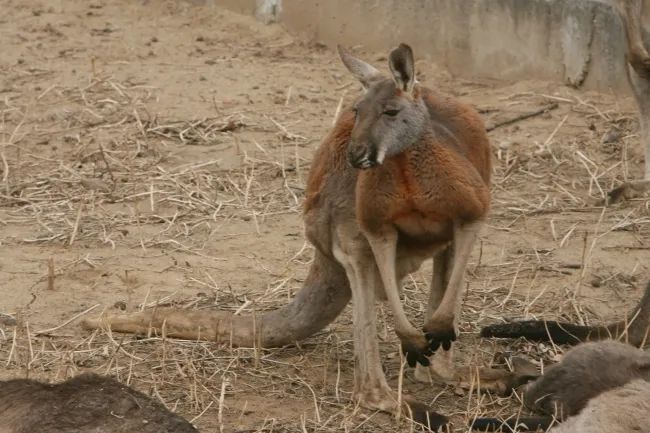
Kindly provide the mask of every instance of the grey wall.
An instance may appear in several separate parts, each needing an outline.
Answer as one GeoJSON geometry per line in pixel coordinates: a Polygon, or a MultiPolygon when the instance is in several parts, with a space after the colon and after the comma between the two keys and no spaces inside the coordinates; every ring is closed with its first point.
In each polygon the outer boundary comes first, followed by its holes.
{"type": "MultiPolygon", "coordinates": [[[[402,41],[412,45],[418,57],[425,57],[447,68],[455,75],[463,77],[482,77],[512,80],[534,78],[549,80],[602,91],[628,91],[626,71],[624,33],[618,16],[605,0],[211,0],[211,2],[243,13],[256,14],[265,21],[278,20],[291,32],[306,40],[318,41],[333,46],[337,43],[352,45],[362,44],[370,49],[387,50],[402,41]],[[277,16],[269,16],[271,9],[277,16]]],[[[649,13],[644,22],[650,24],[649,13]]]]}

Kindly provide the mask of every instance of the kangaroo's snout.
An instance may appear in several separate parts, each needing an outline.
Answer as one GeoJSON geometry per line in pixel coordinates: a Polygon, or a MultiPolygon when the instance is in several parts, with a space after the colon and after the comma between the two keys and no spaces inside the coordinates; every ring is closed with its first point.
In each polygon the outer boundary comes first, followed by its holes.
{"type": "Polygon", "coordinates": [[[376,150],[374,150],[369,146],[360,144],[356,142],[351,142],[348,147],[347,158],[348,162],[352,167],[360,169],[367,169],[378,165],[377,154],[376,150]]]}

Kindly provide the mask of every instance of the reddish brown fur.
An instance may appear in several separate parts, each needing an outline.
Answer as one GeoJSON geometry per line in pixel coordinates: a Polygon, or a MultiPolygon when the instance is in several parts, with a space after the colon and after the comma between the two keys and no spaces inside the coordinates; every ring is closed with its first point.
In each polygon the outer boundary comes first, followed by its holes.
{"type": "Polygon", "coordinates": [[[328,134],[324,139],[314,155],[308,177],[305,194],[304,211],[306,214],[315,207],[319,199],[320,194],[327,181],[327,177],[344,170],[348,169],[345,154],[354,123],[354,114],[349,110],[342,113],[333,129],[328,134]]]}
{"type": "MultiPolygon", "coordinates": [[[[491,173],[490,147],[482,119],[471,107],[453,99],[441,96],[427,89],[420,88],[430,111],[436,113],[436,119],[454,136],[425,137],[419,144],[385,161],[383,165],[359,172],[356,184],[356,212],[359,224],[364,230],[374,231],[389,223],[398,224],[406,220],[411,220],[427,225],[438,223],[446,225],[454,218],[470,221],[483,218],[489,210],[489,184],[491,173]]],[[[354,114],[348,110],[343,113],[333,129],[323,141],[314,158],[307,184],[305,207],[306,213],[313,209],[328,176],[334,176],[343,171],[350,170],[345,161],[347,145],[354,125],[354,114]]],[[[448,240],[449,234],[439,241],[448,240]]]]}

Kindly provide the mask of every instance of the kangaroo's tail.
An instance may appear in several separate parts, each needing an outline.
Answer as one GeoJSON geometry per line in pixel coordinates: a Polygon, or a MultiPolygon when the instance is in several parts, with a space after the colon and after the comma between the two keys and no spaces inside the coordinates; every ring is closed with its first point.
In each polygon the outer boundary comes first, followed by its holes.
{"type": "Polygon", "coordinates": [[[89,330],[108,326],[112,331],[141,334],[155,333],[178,338],[224,342],[237,346],[250,347],[276,347],[295,343],[316,333],[334,320],[348,303],[351,297],[349,284],[344,271],[340,265],[317,251],[313,262],[303,287],[288,305],[272,311],[259,313],[259,315],[238,316],[225,312],[202,310],[188,310],[169,308],[153,309],[131,314],[111,315],[82,321],[82,325],[89,330]]]}

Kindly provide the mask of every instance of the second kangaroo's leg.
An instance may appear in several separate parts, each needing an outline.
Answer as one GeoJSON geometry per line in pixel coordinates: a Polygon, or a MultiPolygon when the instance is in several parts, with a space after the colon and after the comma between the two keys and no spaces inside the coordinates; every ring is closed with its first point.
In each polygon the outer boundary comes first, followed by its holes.
{"type": "Polygon", "coordinates": [[[449,350],[456,339],[458,327],[458,322],[464,289],[464,280],[466,267],[471,253],[479,232],[483,225],[482,221],[464,224],[454,222],[453,257],[453,264],[447,287],[440,303],[435,311],[428,319],[424,326],[427,338],[430,342],[430,347],[434,350],[441,346],[444,350],[449,350]]]}
{"type": "Polygon", "coordinates": [[[402,348],[406,355],[409,364],[414,365],[416,361],[425,365],[430,365],[427,356],[431,354],[427,340],[422,332],[413,327],[403,309],[399,294],[399,285],[396,273],[396,249],[398,236],[396,230],[389,228],[380,233],[367,233],[366,237],[370,245],[379,270],[387,299],[393,314],[395,330],[402,343],[402,348]]]}

